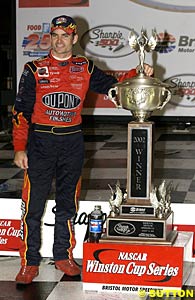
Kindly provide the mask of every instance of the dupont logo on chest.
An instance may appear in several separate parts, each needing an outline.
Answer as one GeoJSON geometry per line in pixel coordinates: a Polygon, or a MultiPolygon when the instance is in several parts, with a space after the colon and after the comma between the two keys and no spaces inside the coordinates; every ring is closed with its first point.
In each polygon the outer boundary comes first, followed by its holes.
{"type": "Polygon", "coordinates": [[[54,93],[45,95],[42,99],[43,104],[47,106],[47,107],[59,109],[73,109],[80,105],[81,100],[80,99],[79,97],[73,94],[69,93],[60,92],[58,93],[54,93]]]}

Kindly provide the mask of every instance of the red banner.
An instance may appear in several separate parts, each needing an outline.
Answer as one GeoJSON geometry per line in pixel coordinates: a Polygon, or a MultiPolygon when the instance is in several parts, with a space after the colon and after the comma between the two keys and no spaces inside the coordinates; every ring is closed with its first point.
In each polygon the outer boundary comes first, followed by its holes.
{"type": "Polygon", "coordinates": [[[151,245],[120,244],[112,243],[107,244],[101,243],[100,244],[84,243],[83,266],[83,282],[90,283],[118,284],[129,285],[167,287],[176,287],[180,288],[182,286],[183,266],[183,247],[178,247],[151,245]]]}
{"type": "Polygon", "coordinates": [[[0,251],[18,251],[19,247],[20,225],[20,220],[14,220],[4,219],[0,219],[0,251]]]}
{"type": "Polygon", "coordinates": [[[85,6],[89,6],[89,0],[67,0],[69,1],[61,0],[30,0],[32,1],[26,0],[19,0],[19,8],[21,8],[26,7],[24,8],[31,7],[64,7],[85,6]]]}

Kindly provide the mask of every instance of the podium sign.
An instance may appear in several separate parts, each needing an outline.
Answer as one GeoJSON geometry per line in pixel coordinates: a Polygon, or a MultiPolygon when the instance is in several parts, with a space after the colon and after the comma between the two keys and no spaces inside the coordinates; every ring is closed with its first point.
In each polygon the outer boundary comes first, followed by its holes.
{"type": "Polygon", "coordinates": [[[84,290],[93,290],[115,292],[129,292],[129,291],[138,293],[140,289],[148,291],[152,289],[163,289],[167,290],[172,289],[181,289],[183,284],[185,283],[192,269],[192,262],[187,261],[187,254],[192,253],[192,233],[185,233],[179,232],[177,238],[172,246],[133,244],[132,245],[117,243],[101,243],[97,244],[89,243],[84,243],[83,248],[83,286],[84,290]]]}

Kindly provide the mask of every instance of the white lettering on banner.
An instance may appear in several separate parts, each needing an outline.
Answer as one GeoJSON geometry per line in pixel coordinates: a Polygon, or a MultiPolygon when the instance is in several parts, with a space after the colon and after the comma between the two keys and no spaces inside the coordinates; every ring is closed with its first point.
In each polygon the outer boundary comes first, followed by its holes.
{"type": "Polygon", "coordinates": [[[87,263],[87,267],[86,271],[89,272],[109,273],[118,273],[123,274],[125,270],[125,265],[114,264],[114,262],[113,262],[110,264],[104,264],[97,261],[88,260],[87,263]]]}
{"type": "Polygon", "coordinates": [[[0,229],[0,235],[5,235],[6,233],[6,229],[0,229]]]}
{"type": "Polygon", "coordinates": [[[147,269],[145,265],[136,265],[136,263],[132,262],[128,264],[126,269],[126,273],[129,274],[133,274],[139,276],[143,276],[141,275],[145,274],[146,270],[147,269]]]}
{"type": "Polygon", "coordinates": [[[0,226],[11,226],[11,221],[9,220],[10,221],[6,220],[2,220],[1,222],[0,220],[0,226]]]}
{"type": "Polygon", "coordinates": [[[104,273],[121,274],[136,275],[140,277],[145,274],[151,276],[149,275],[162,276],[160,275],[167,276],[177,276],[179,271],[179,267],[173,267],[168,264],[165,266],[160,266],[155,263],[150,263],[148,266],[144,265],[139,265],[134,262],[131,262],[126,265],[124,264],[117,264],[113,262],[111,263],[103,264],[96,260],[87,260],[86,272],[95,273],[104,273]]]}
{"type": "Polygon", "coordinates": [[[155,264],[157,263],[151,263],[149,266],[147,273],[147,275],[154,275],[152,274],[159,276],[157,275],[172,276],[176,276],[178,275],[179,267],[170,267],[170,265],[168,264],[165,266],[160,266],[155,264]]]}
{"type": "MultiPolygon", "coordinates": [[[[0,226],[8,227],[6,228],[0,228],[0,236],[10,236],[19,237],[20,235],[20,229],[15,229],[12,225],[11,227],[12,221],[10,220],[3,220],[0,222],[0,226]]],[[[4,239],[4,243],[3,241],[2,243],[3,239],[1,239],[1,244],[3,244],[7,243],[7,239],[4,239]]]]}
{"type": "Polygon", "coordinates": [[[7,236],[12,236],[19,237],[20,235],[20,230],[18,229],[13,228],[15,227],[10,227],[7,231],[7,236]]]}
{"type": "Polygon", "coordinates": [[[132,253],[124,252],[120,252],[118,258],[118,260],[131,260],[138,261],[136,260],[142,261],[146,261],[147,259],[147,253],[132,253]]]}
{"type": "Polygon", "coordinates": [[[5,238],[0,237],[0,244],[7,244],[8,239],[3,239],[5,238]]]}

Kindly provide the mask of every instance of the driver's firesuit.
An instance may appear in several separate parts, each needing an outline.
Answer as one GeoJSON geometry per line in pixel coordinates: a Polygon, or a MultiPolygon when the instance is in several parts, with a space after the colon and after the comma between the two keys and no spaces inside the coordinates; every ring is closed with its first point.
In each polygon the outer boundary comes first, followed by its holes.
{"type": "MultiPolygon", "coordinates": [[[[27,150],[28,160],[28,169],[25,170],[22,197],[21,242],[20,252],[22,265],[31,265],[35,266],[40,264],[41,257],[39,251],[41,244],[40,232],[41,224],[41,220],[44,210],[46,201],[50,192],[53,180],[55,178],[56,193],[55,196],[55,219],[53,253],[54,260],[61,260],[73,257],[72,251],[75,246],[75,239],[73,222],[73,218],[78,209],[78,200],[80,189],[81,177],[84,155],[84,145],[81,124],[81,113],[85,97],[88,89],[101,94],[106,94],[113,84],[117,83],[117,78],[106,74],[95,66],[93,62],[85,57],[77,56],[73,56],[67,60],[61,61],[54,58],[50,53],[48,56],[25,64],[19,85],[19,89],[13,109],[13,143],[15,151],[22,151],[27,150]]],[[[136,69],[131,69],[127,75],[128,78],[136,75],[136,69]]]]}

